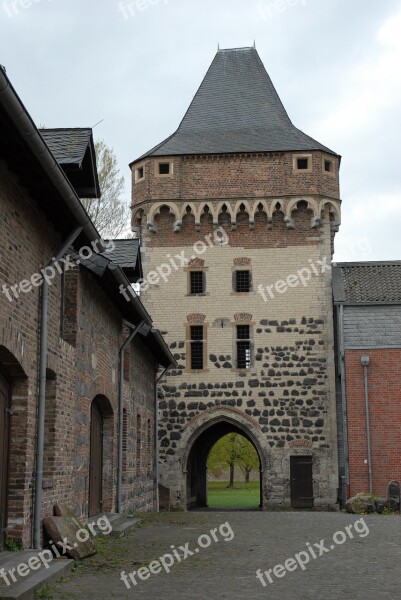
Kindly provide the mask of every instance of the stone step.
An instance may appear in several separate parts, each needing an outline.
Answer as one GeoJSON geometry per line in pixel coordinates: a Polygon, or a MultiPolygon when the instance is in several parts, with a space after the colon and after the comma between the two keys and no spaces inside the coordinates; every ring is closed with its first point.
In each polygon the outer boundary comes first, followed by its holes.
{"type": "MultiPolygon", "coordinates": [[[[111,536],[122,537],[127,532],[134,528],[136,524],[140,523],[140,519],[136,517],[132,517],[125,514],[110,513],[106,515],[112,527],[111,536]]],[[[96,527],[94,528],[97,533],[103,533],[96,527]]]]}
{"type": "Polygon", "coordinates": [[[34,600],[35,590],[47,584],[55,583],[61,576],[65,574],[72,568],[74,561],[69,559],[53,559],[47,568],[41,563],[40,569],[35,570],[31,570],[27,576],[21,577],[16,570],[15,575],[17,582],[12,582],[12,578],[7,574],[12,569],[17,569],[18,565],[27,564],[30,557],[38,557],[40,551],[32,550],[17,552],[0,552],[0,572],[4,573],[11,585],[8,585],[3,576],[0,576],[0,600],[34,600]]]}

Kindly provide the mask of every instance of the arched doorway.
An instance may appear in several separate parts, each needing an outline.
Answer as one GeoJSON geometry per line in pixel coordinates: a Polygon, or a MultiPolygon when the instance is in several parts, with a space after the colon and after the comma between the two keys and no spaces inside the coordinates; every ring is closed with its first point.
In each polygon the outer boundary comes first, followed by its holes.
{"type": "Polygon", "coordinates": [[[8,490],[8,476],[9,456],[10,406],[11,398],[9,384],[0,372],[0,461],[0,550],[4,549],[5,537],[6,539],[7,516],[8,490]]]}
{"type": "Polygon", "coordinates": [[[186,506],[188,510],[208,507],[207,488],[208,477],[207,476],[207,459],[212,448],[219,439],[231,433],[238,433],[247,439],[255,448],[259,457],[259,463],[260,497],[259,508],[263,508],[263,488],[262,484],[263,464],[263,454],[260,445],[249,429],[241,423],[235,421],[228,417],[213,418],[210,423],[203,426],[193,436],[189,444],[189,448],[187,458],[185,462],[186,466],[186,506]]]}
{"type": "Polygon", "coordinates": [[[89,516],[99,515],[102,511],[103,501],[103,434],[104,428],[102,411],[98,397],[92,402],[91,409],[90,449],[89,489],[89,516]]]}

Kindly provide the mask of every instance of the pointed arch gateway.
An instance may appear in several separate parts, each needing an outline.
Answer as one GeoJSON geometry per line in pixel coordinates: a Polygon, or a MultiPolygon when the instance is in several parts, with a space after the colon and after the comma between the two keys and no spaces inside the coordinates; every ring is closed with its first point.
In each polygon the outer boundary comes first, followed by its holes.
{"type": "Polygon", "coordinates": [[[260,484],[260,501],[259,508],[263,510],[263,476],[265,465],[265,458],[258,432],[258,425],[251,418],[247,419],[245,415],[238,413],[232,409],[224,409],[220,408],[210,413],[198,423],[196,428],[190,427],[192,433],[188,435],[182,463],[185,479],[185,502],[187,510],[208,507],[207,494],[207,461],[209,453],[216,442],[229,433],[237,433],[243,436],[254,446],[259,458],[260,484]]]}

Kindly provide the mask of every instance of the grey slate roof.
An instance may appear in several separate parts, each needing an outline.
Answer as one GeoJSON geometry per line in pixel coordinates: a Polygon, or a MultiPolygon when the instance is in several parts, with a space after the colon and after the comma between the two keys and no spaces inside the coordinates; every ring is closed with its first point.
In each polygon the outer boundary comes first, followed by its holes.
{"type": "Polygon", "coordinates": [[[53,129],[39,129],[40,133],[57,161],[61,165],[76,165],[80,167],[84,158],[87,149],[90,142],[92,131],[90,128],[57,128],[53,129]]]}
{"type": "Polygon", "coordinates": [[[334,301],[338,303],[376,303],[397,302],[401,303],[401,261],[394,261],[390,262],[371,262],[349,263],[338,263],[333,269],[333,287],[334,301]]]}
{"type": "Polygon", "coordinates": [[[106,252],[102,255],[110,260],[112,264],[119,266],[123,269],[135,269],[138,260],[139,250],[139,239],[117,239],[113,240],[115,245],[113,252],[106,252]]]}
{"type": "Polygon", "coordinates": [[[255,48],[241,48],[239,49],[219,50],[178,129],[175,133],[144,155],[139,160],[147,156],[161,156],[189,154],[202,154],[248,152],[299,151],[322,150],[331,154],[335,153],[299,130],[292,123],[255,48]]]}

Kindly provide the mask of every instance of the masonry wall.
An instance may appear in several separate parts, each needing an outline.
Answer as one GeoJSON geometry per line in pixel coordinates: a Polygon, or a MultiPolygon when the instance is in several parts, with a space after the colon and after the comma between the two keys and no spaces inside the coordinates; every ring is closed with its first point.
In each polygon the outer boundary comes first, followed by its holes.
{"type": "MultiPolygon", "coordinates": [[[[49,289],[49,347],[46,396],[45,454],[42,517],[52,515],[54,503],[68,504],[80,515],[87,516],[88,504],[90,411],[93,398],[100,398],[105,409],[105,460],[103,478],[105,512],[115,509],[115,495],[117,444],[118,350],[129,333],[123,329],[121,316],[89,272],[81,267],[67,273],[65,285],[66,300],[64,332],[61,338],[61,278],[56,276],[49,289]]],[[[38,387],[38,369],[40,286],[15,296],[8,286],[0,294],[0,368],[11,385],[11,420],[8,521],[8,536],[23,540],[25,547],[31,544],[32,507],[35,478],[36,422],[38,387]]],[[[0,163],[0,270],[1,284],[13,285],[39,271],[57,251],[63,241],[50,222],[4,163],[0,163]]],[[[124,397],[127,414],[125,435],[127,452],[123,475],[123,510],[148,510],[154,506],[153,448],[147,437],[148,421],[152,432],[154,421],[154,386],[156,363],[138,337],[129,350],[128,365],[129,376],[124,385],[124,397]],[[141,428],[137,427],[137,415],[141,416],[141,428]]]]}
{"type": "Polygon", "coordinates": [[[360,361],[361,355],[369,355],[370,363],[368,370],[369,405],[372,453],[373,491],[378,496],[386,497],[389,480],[401,481],[401,467],[399,450],[401,442],[401,389],[399,377],[399,371],[401,363],[401,348],[392,349],[346,350],[346,390],[347,396],[350,481],[350,496],[369,491],[369,483],[367,457],[366,419],[363,368],[360,361]]]}
{"type": "Polygon", "coordinates": [[[398,375],[401,362],[401,328],[400,305],[344,306],[345,377],[348,427],[349,469],[350,486],[348,492],[350,496],[369,490],[369,485],[364,378],[364,372],[361,362],[361,356],[369,356],[368,377],[369,414],[371,433],[371,449],[374,493],[386,497],[388,482],[393,479],[400,480],[401,473],[398,448],[401,440],[401,388],[398,375]]]}
{"type": "Polygon", "coordinates": [[[231,220],[223,217],[218,221],[228,236],[228,243],[205,244],[208,248],[199,256],[193,243],[204,239],[216,228],[208,219],[197,233],[189,218],[175,234],[172,229],[173,221],[166,211],[156,218],[156,234],[142,229],[144,273],[150,273],[183,253],[187,259],[202,258],[206,274],[206,294],[201,297],[188,295],[188,270],[184,266],[172,267],[169,277],[149,286],[143,297],[147,307],[154,317],[156,326],[162,330],[179,365],[177,370],[170,372],[160,389],[159,416],[160,471],[162,484],[171,488],[173,504],[185,505],[186,490],[185,471],[191,436],[196,434],[200,421],[205,424],[217,414],[242,421],[262,447],[264,507],[290,506],[290,456],[302,454],[312,455],[315,505],[326,508],[336,504],[338,483],[330,268],[318,271],[303,285],[290,287],[283,293],[273,292],[273,299],[265,288],[323,260],[330,264],[332,238],[329,213],[324,211],[322,227],[312,230],[310,213],[303,204],[294,214],[295,229],[286,228],[282,214],[276,213],[270,229],[264,216],[250,229],[247,215],[238,217],[236,227],[231,229],[231,220]],[[207,332],[206,364],[204,371],[191,371],[188,367],[187,330],[190,323],[203,323],[207,332]],[[252,333],[252,363],[250,369],[237,370],[235,360],[235,324],[249,322],[252,333]],[[233,293],[232,279],[237,259],[247,259],[252,273],[253,291],[246,294],[233,293]],[[258,291],[259,284],[264,291],[265,299],[258,291]]]}
{"type": "Polygon", "coordinates": [[[132,195],[133,205],[146,201],[154,201],[170,199],[194,200],[209,199],[275,197],[293,195],[314,194],[339,199],[339,158],[317,151],[305,153],[312,157],[313,168],[311,172],[294,173],[294,157],[303,153],[284,153],[284,152],[252,154],[161,157],[150,157],[132,165],[132,195]],[[173,174],[169,176],[157,176],[158,162],[173,161],[173,174]],[[325,172],[323,166],[324,159],[333,160],[333,173],[325,172]],[[136,182],[135,171],[140,167],[144,167],[144,179],[136,182]]]}

